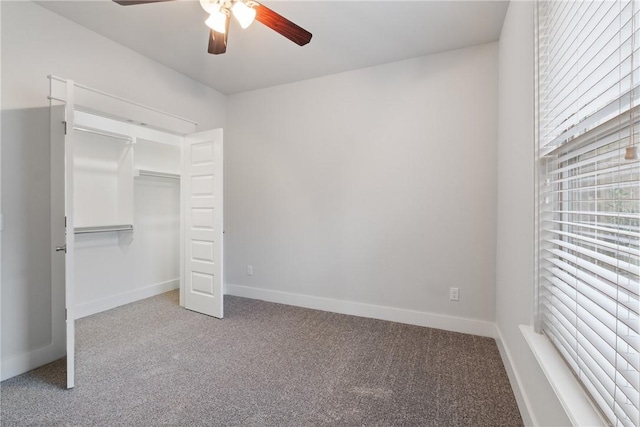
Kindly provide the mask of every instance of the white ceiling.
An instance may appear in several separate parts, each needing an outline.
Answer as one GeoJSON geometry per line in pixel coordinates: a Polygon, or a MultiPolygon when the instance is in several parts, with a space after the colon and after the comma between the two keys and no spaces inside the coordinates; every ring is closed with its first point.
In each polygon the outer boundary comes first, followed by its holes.
{"type": "Polygon", "coordinates": [[[109,0],[79,1],[38,1],[40,5],[223,93],[230,94],[292,82],[498,40],[508,5],[507,1],[278,1],[263,0],[264,4],[312,33],[313,37],[308,45],[300,47],[256,21],[245,31],[232,19],[227,50],[223,55],[207,54],[208,30],[204,23],[207,15],[197,1],[184,0],[122,7],[109,0]]]}

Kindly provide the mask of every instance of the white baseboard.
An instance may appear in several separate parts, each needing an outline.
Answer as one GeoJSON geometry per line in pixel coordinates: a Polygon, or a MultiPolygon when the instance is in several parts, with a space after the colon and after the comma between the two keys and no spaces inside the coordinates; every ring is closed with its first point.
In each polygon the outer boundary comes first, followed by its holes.
{"type": "Polygon", "coordinates": [[[140,300],[161,294],[179,288],[179,279],[175,279],[169,281],[122,293],[106,298],[96,300],[81,304],[75,306],[75,318],[78,319],[140,300]]]}
{"type": "Polygon", "coordinates": [[[31,351],[25,354],[21,354],[7,359],[0,362],[0,380],[3,381],[31,370],[61,358],[67,353],[63,342],[62,345],[57,345],[51,344],[31,351]]]}
{"type": "Polygon", "coordinates": [[[494,338],[495,330],[495,324],[491,322],[431,313],[341,300],[257,288],[226,283],[226,293],[230,295],[314,309],[344,314],[390,321],[476,335],[494,338]]]}
{"type": "Polygon", "coordinates": [[[495,337],[498,348],[514,394],[525,426],[535,426],[539,425],[532,411],[528,396],[524,390],[523,385],[518,372],[514,365],[509,351],[504,344],[503,336],[498,326],[496,324],[495,331],[495,337]]]}

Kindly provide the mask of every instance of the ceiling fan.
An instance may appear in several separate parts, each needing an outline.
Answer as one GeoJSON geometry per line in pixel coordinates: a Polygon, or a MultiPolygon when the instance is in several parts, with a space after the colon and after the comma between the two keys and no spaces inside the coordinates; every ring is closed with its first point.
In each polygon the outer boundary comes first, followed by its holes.
{"type": "MultiPolygon", "coordinates": [[[[210,14],[209,18],[204,22],[210,27],[208,50],[209,54],[222,54],[226,51],[230,18],[232,14],[238,21],[242,28],[246,28],[255,20],[270,28],[302,47],[311,41],[312,34],[304,29],[263,5],[253,0],[200,0],[200,4],[206,12],[210,14]]],[[[125,6],[169,1],[173,0],[112,0],[120,5],[125,6]]]]}

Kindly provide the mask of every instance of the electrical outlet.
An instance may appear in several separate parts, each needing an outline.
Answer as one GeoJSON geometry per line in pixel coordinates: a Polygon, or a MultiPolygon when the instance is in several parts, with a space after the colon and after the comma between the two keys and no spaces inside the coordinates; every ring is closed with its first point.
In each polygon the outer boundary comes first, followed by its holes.
{"type": "Polygon", "coordinates": [[[253,274],[253,266],[251,265],[247,265],[246,272],[248,276],[252,276],[253,274]]]}
{"type": "Polygon", "coordinates": [[[458,301],[459,299],[459,289],[456,287],[450,287],[449,299],[452,301],[458,301]]]}

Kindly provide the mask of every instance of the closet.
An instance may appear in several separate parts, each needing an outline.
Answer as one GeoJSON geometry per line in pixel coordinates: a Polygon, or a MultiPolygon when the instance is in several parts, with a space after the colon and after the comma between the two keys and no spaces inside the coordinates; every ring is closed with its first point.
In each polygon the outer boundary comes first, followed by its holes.
{"type": "Polygon", "coordinates": [[[182,137],[128,123],[122,125],[111,119],[77,111],[75,115],[73,165],[74,232],[75,236],[75,317],[79,318],[179,287],[180,261],[180,181],[182,137]]]}
{"type": "Polygon", "coordinates": [[[221,318],[223,314],[222,269],[222,177],[222,129],[194,133],[196,123],[60,78],[49,76],[51,84],[51,202],[52,246],[52,312],[64,311],[64,324],[55,314],[53,321],[54,335],[65,342],[67,361],[67,388],[74,387],[75,319],[93,314],[174,289],[180,289],[180,305],[191,310],[221,318]]]}

